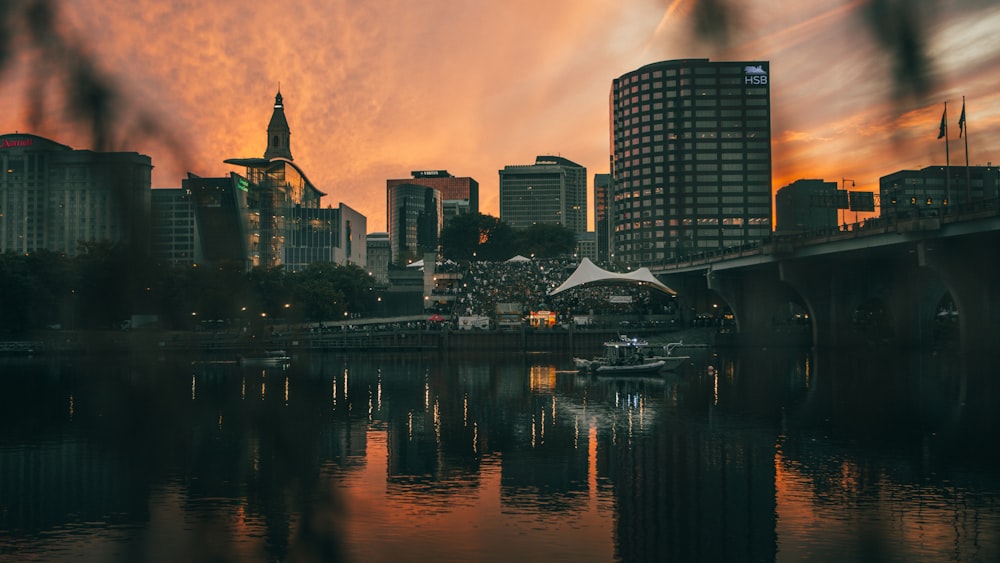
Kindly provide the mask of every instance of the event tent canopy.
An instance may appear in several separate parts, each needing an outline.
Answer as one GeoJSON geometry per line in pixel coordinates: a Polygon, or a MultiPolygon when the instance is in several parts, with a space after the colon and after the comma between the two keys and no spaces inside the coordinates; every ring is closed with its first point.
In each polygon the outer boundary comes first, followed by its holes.
{"type": "Polygon", "coordinates": [[[547,293],[551,296],[563,291],[577,287],[602,283],[623,282],[640,284],[645,283],[656,289],[675,296],[676,292],[661,282],[645,267],[636,270],[625,274],[611,272],[600,268],[591,262],[588,258],[584,257],[574,272],[559,286],[547,293]]]}

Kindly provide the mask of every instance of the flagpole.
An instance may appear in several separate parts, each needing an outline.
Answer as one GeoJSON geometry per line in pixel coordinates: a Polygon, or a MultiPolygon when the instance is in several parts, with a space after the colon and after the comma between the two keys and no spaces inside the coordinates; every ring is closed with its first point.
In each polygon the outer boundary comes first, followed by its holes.
{"type": "Polygon", "coordinates": [[[968,150],[968,133],[966,115],[965,111],[966,107],[965,100],[965,96],[963,96],[963,102],[960,127],[960,136],[964,133],[966,177],[966,185],[967,203],[971,201],[971,189],[970,174],[968,150]]]}
{"type": "Polygon", "coordinates": [[[945,170],[946,180],[945,199],[950,200],[950,161],[949,140],[947,122],[947,102],[944,102],[943,127],[944,128],[946,152],[946,166],[945,170]]]}

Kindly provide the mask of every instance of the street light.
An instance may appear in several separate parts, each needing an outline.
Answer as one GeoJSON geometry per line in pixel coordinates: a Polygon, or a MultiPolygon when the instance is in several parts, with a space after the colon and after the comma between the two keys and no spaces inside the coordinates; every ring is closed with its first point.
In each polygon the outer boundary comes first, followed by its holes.
{"type": "MultiPolygon", "coordinates": [[[[842,177],[841,188],[843,191],[847,192],[848,200],[848,208],[850,200],[849,194],[850,192],[846,190],[846,182],[849,181],[851,182],[851,188],[855,187],[855,181],[852,179],[847,179],[842,177]]],[[[841,207],[841,222],[846,228],[846,223],[844,217],[844,211],[841,207]]],[[[858,220],[855,212],[855,222],[858,220]]]]}

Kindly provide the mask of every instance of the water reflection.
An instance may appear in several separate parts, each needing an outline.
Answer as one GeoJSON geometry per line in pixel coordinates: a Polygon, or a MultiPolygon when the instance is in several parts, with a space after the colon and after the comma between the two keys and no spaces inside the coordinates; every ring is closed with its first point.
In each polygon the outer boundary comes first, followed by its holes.
{"type": "Polygon", "coordinates": [[[723,353],[705,351],[676,374],[642,378],[602,378],[574,373],[570,358],[542,355],[508,357],[374,356],[317,355],[297,357],[290,367],[247,367],[206,358],[3,360],[0,380],[0,559],[158,561],[162,560],[449,561],[565,560],[606,561],[997,560],[1000,556],[1000,484],[993,445],[998,434],[993,373],[946,354],[901,356],[747,350],[723,353]]]}

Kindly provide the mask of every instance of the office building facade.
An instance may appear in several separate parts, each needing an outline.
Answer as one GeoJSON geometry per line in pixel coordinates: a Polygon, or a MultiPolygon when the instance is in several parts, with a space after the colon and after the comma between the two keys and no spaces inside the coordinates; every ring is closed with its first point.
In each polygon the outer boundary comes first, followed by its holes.
{"type": "Polygon", "coordinates": [[[342,265],[350,264],[365,267],[367,251],[366,234],[366,217],[342,203],[338,208],[322,208],[294,207],[289,210],[286,229],[286,239],[284,247],[283,264],[287,271],[295,272],[304,269],[313,262],[331,262],[342,265]]]}
{"type": "MultiPolygon", "coordinates": [[[[258,234],[259,214],[251,209],[249,193],[253,190],[246,178],[235,173],[222,177],[202,177],[192,174],[183,180],[181,190],[189,199],[193,216],[194,228],[198,234],[199,250],[188,264],[198,264],[203,261],[215,265],[237,265],[246,271],[255,266],[253,257],[257,255],[260,238],[258,234]]],[[[157,241],[165,235],[165,229],[157,229],[157,241]]],[[[154,215],[162,215],[163,211],[156,209],[154,215]]],[[[156,255],[162,260],[166,256],[156,255]]],[[[158,205],[162,200],[156,199],[158,205]]]]}
{"type": "Polygon", "coordinates": [[[368,273],[372,276],[376,284],[383,286],[388,285],[389,281],[389,266],[392,261],[392,255],[388,232],[375,232],[368,233],[366,238],[367,254],[366,261],[368,273]]]}
{"type": "Polygon", "coordinates": [[[148,248],[151,178],[152,163],[149,156],[133,152],[99,152],[79,150],[36,135],[16,133],[0,136],[0,252],[29,253],[38,250],[47,250],[73,256],[79,252],[81,243],[104,242],[133,245],[145,252],[148,248]]]}
{"type": "Polygon", "coordinates": [[[1000,167],[992,166],[947,166],[936,165],[917,170],[901,170],[881,177],[879,183],[880,215],[887,216],[934,210],[938,214],[947,207],[980,201],[1000,198],[1000,167]]]}
{"type": "Polygon", "coordinates": [[[403,183],[392,186],[388,191],[387,200],[387,213],[391,253],[393,262],[402,265],[421,259],[427,253],[437,253],[442,226],[443,210],[441,194],[438,189],[417,184],[403,183]]]}
{"type": "Polygon", "coordinates": [[[424,186],[437,189],[441,194],[443,219],[446,223],[448,218],[469,213],[479,213],[479,183],[471,177],[455,177],[446,170],[411,171],[412,179],[393,179],[387,180],[387,191],[400,184],[411,184],[424,186]]]}
{"type": "Polygon", "coordinates": [[[838,187],[836,182],[829,182],[819,179],[800,179],[778,190],[775,196],[775,213],[776,223],[775,232],[783,234],[793,234],[832,228],[838,226],[838,187]]]}
{"type": "Polygon", "coordinates": [[[610,257],[610,243],[612,236],[610,225],[609,206],[609,199],[611,188],[611,174],[597,174],[594,176],[593,193],[595,228],[595,249],[596,257],[593,261],[600,263],[608,261],[610,257]]]}
{"type": "Polygon", "coordinates": [[[201,251],[201,239],[195,216],[194,202],[190,190],[183,188],[160,188],[151,190],[151,211],[150,215],[151,243],[151,251],[152,255],[169,264],[182,265],[201,262],[203,258],[201,251]]]}
{"type": "Polygon", "coordinates": [[[537,156],[534,165],[506,165],[499,173],[500,218],[514,229],[524,229],[536,223],[559,224],[579,235],[587,232],[587,171],[584,167],[561,156],[537,156]]]}
{"type": "Polygon", "coordinates": [[[710,62],[707,58],[658,62],[640,68],[613,80],[610,96],[612,181],[609,218],[613,235],[610,251],[613,261],[637,266],[761,240],[771,233],[771,211],[770,74],[768,61],[710,62]]]}

